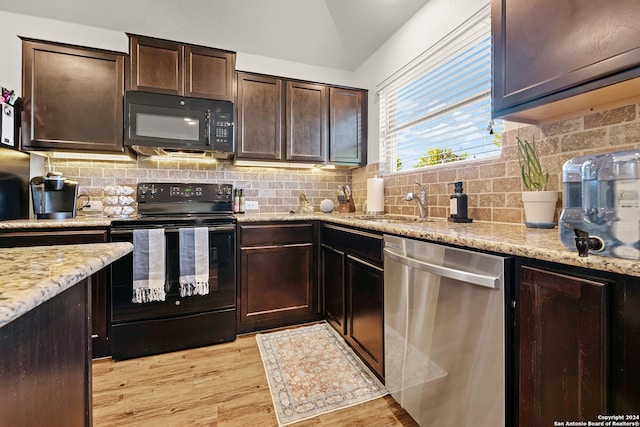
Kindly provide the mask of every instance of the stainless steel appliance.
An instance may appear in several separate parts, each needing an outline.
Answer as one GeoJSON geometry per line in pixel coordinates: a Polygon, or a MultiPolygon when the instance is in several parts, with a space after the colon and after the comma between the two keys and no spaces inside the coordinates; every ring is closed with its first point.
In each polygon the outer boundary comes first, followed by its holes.
{"type": "Polygon", "coordinates": [[[640,259],[640,150],[626,150],[589,156],[583,156],[571,159],[563,165],[563,208],[559,222],[560,241],[567,247],[578,251],[581,256],[586,256],[589,249],[601,255],[632,259],[640,259]]]}
{"type": "Polygon", "coordinates": [[[218,158],[225,159],[231,157],[234,151],[233,124],[233,103],[226,101],[210,100],[136,91],[128,91],[125,95],[125,144],[141,154],[180,157],[218,158]]]}
{"type": "Polygon", "coordinates": [[[512,380],[511,360],[506,358],[504,349],[510,346],[511,334],[506,332],[505,311],[510,292],[506,292],[510,271],[511,258],[474,252],[421,241],[384,235],[384,304],[385,382],[390,393],[421,426],[466,426],[489,427],[508,425],[511,418],[511,402],[505,391],[512,380]]]}
{"type": "Polygon", "coordinates": [[[40,176],[32,178],[30,182],[33,209],[36,219],[60,219],[73,218],[77,215],[78,182],[64,178],[59,174],[49,173],[44,177],[40,176]]]}
{"type": "Polygon", "coordinates": [[[165,260],[164,289],[166,293],[165,300],[141,303],[132,301],[133,285],[133,253],[121,259],[111,265],[111,342],[113,359],[118,360],[235,340],[236,334],[236,221],[232,213],[232,186],[228,184],[142,183],[137,186],[138,217],[113,221],[109,239],[114,242],[123,241],[132,242],[135,230],[164,229],[165,260]],[[208,237],[208,272],[209,294],[180,297],[179,286],[179,271],[180,259],[183,254],[179,239],[180,229],[206,228],[208,237]]]}

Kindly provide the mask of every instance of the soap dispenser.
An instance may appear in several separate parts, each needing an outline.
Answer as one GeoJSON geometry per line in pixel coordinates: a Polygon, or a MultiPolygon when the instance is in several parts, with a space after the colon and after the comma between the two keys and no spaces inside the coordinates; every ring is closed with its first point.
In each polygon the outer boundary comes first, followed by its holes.
{"type": "Polygon", "coordinates": [[[467,195],[463,192],[463,185],[461,181],[459,181],[454,183],[454,193],[450,197],[450,214],[449,221],[459,223],[468,223],[472,222],[472,219],[468,218],[468,199],[467,195]]]}

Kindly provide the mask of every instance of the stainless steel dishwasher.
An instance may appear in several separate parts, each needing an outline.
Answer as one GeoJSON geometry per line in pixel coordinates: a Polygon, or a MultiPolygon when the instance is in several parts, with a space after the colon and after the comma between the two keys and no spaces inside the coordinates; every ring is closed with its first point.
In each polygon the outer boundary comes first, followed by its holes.
{"type": "Polygon", "coordinates": [[[421,426],[492,427],[508,425],[505,398],[507,366],[505,362],[505,273],[510,271],[511,258],[485,254],[396,236],[384,235],[384,284],[385,383],[390,393],[421,426]]]}

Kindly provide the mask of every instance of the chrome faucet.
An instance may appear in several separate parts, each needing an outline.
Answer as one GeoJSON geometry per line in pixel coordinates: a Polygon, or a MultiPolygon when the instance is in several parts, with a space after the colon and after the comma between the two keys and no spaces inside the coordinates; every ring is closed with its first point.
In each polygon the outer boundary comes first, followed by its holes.
{"type": "Polygon", "coordinates": [[[415,200],[419,208],[419,212],[420,218],[426,218],[428,213],[427,200],[427,193],[424,187],[417,180],[415,183],[420,189],[419,196],[416,197],[415,193],[410,192],[406,195],[405,200],[408,201],[415,200]]]}

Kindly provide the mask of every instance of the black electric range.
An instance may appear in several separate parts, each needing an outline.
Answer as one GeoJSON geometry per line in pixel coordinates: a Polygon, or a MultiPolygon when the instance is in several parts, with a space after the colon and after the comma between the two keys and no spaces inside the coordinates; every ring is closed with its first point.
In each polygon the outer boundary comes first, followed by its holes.
{"type": "Polygon", "coordinates": [[[123,241],[134,243],[134,252],[111,265],[111,343],[113,359],[118,360],[235,340],[236,334],[236,221],[232,211],[232,188],[231,184],[187,183],[140,183],[137,187],[136,196],[138,215],[134,218],[113,220],[109,239],[114,242],[123,241]],[[140,244],[136,245],[134,235],[140,236],[150,229],[162,229],[164,236],[164,299],[147,302],[134,301],[134,256],[142,257],[148,249],[140,244]],[[208,249],[209,289],[206,295],[180,296],[180,260],[185,251],[181,246],[181,233],[190,228],[207,229],[208,249]]]}

